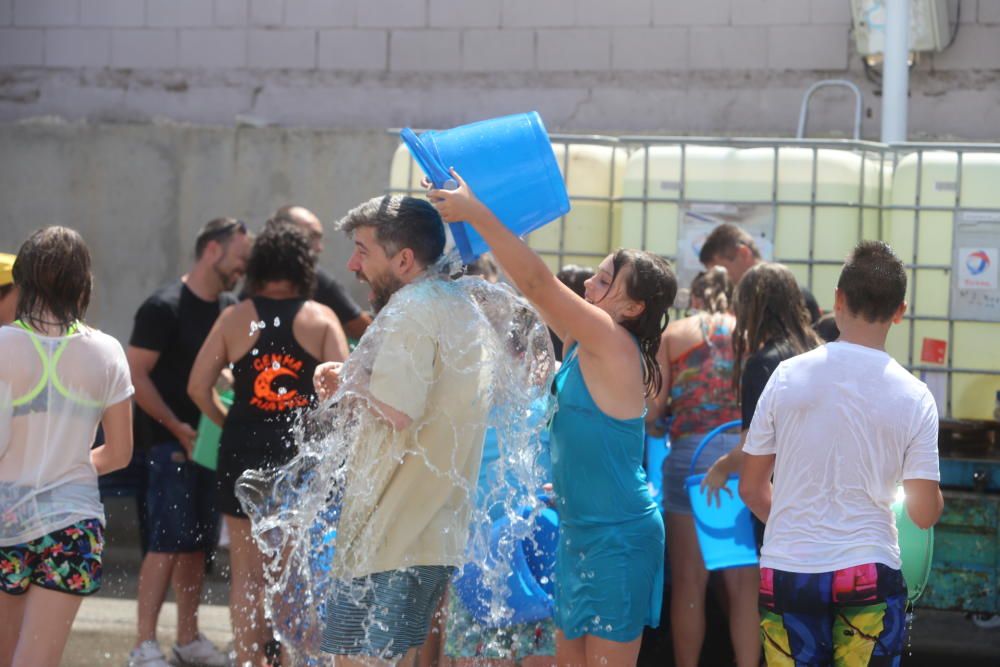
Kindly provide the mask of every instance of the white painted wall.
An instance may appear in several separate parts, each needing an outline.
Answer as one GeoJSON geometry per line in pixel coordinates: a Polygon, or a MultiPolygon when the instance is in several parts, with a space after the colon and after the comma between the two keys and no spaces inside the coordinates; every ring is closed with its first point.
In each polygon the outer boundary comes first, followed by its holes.
{"type": "MultiPolygon", "coordinates": [[[[339,128],[440,127],[514,111],[539,109],[553,130],[790,135],[803,91],[818,78],[848,77],[864,87],[870,112],[863,127],[866,138],[877,138],[880,118],[873,85],[865,80],[851,40],[848,0],[0,0],[0,122],[44,114],[118,122],[164,117],[202,124],[268,123],[339,128]]],[[[1000,0],[961,0],[962,26],[955,44],[944,53],[923,57],[912,73],[911,136],[1000,140],[1000,125],[994,112],[1000,102],[1000,0]]],[[[843,134],[849,125],[850,102],[836,92],[818,99],[811,124],[817,135],[843,134]]]]}

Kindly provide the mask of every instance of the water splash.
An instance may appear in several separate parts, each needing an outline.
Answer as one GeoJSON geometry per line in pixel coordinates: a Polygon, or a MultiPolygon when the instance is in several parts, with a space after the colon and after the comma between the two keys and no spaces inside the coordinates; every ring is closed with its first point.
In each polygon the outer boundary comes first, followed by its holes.
{"type": "MultiPolygon", "coordinates": [[[[504,626],[513,612],[505,606],[514,551],[532,542],[536,518],[544,506],[535,498],[547,476],[539,461],[541,450],[539,431],[549,417],[549,392],[554,365],[548,331],[528,304],[505,285],[494,285],[477,278],[446,279],[432,276],[400,289],[376,318],[342,368],[340,388],[330,400],[299,417],[292,428],[298,454],[281,468],[244,473],[237,485],[237,495],[251,520],[254,539],[265,556],[266,612],[296,666],[326,664],[330,658],[320,652],[326,604],[335,586],[351,585],[351,596],[360,600],[368,590],[352,578],[378,570],[370,527],[359,514],[371,513],[386,480],[406,461],[415,457],[467,500],[468,530],[442,530],[434,539],[457,545],[456,566],[473,561],[482,572],[482,587],[488,594],[488,627],[504,626]],[[450,423],[454,431],[479,440],[451,448],[447,459],[420,446],[418,437],[397,438],[368,389],[380,354],[389,354],[401,370],[417,361],[397,341],[409,338],[434,341],[435,374],[445,371],[478,378],[479,396],[449,396],[450,401],[482,402],[476,423],[450,423]],[[484,430],[495,429],[500,453],[491,487],[476,490],[476,473],[484,430]],[[500,540],[491,539],[491,528],[500,516],[510,525],[500,540]]],[[[416,433],[429,418],[426,414],[409,427],[416,433]]],[[[414,391],[434,391],[432,376],[425,386],[413,386],[414,391]]]]}

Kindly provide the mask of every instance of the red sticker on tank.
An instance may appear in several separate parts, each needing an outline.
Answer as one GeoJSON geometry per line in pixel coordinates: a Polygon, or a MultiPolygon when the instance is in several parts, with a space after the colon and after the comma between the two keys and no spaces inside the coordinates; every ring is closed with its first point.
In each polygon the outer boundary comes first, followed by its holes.
{"type": "Polygon", "coordinates": [[[921,361],[927,363],[944,364],[946,356],[947,342],[944,340],[928,338],[924,338],[922,344],[921,361]]]}

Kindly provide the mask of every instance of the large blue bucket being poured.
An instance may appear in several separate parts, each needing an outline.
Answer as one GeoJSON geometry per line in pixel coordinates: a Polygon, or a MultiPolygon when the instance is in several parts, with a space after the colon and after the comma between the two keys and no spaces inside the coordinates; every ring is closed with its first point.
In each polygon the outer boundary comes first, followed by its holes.
{"type": "Polygon", "coordinates": [[[708,494],[702,492],[700,486],[705,474],[694,474],[697,458],[710,441],[727,430],[740,426],[742,422],[738,420],[723,424],[707,434],[693,454],[685,484],[692,507],[696,532],[706,569],[710,571],[759,564],[751,513],[740,498],[738,490],[739,475],[731,475],[727,481],[725,489],[719,492],[719,504],[710,501],[708,494]]]}
{"type": "MultiPolygon", "coordinates": [[[[492,119],[441,131],[427,131],[418,136],[409,128],[402,129],[401,136],[412,155],[434,186],[440,189],[450,189],[456,187],[448,168],[454,167],[478,197],[508,229],[520,237],[566,214],[570,209],[568,195],[545,127],[537,111],[492,119]]],[[[452,235],[465,263],[470,263],[489,249],[482,237],[466,223],[451,225],[452,235]]]]}
{"type": "MultiPolygon", "coordinates": [[[[536,622],[552,616],[554,609],[554,586],[553,575],[558,536],[558,516],[554,510],[546,508],[537,515],[532,538],[514,543],[510,562],[511,572],[506,581],[507,592],[502,605],[493,606],[493,592],[484,585],[482,569],[474,562],[467,563],[453,583],[454,591],[476,622],[487,627],[536,622]],[[498,617],[490,614],[494,611],[499,611],[498,617]]],[[[510,520],[504,515],[493,524],[490,537],[490,554],[485,557],[491,566],[496,563],[496,555],[511,537],[510,520]]],[[[523,514],[526,519],[532,510],[528,509],[523,514]]]]}

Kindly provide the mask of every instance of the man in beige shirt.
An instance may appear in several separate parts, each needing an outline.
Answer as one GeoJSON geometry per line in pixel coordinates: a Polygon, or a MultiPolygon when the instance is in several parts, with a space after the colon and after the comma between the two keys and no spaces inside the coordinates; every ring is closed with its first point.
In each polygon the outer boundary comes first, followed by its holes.
{"type": "MultiPolygon", "coordinates": [[[[492,358],[483,342],[490,325],[459,285],[428,271],[441,256],[445,242],[444,226],[436,210],[426,200],[388,195],[370,200],[348,213],[338,226],[353,238],[355,248],[347,267],[371,287],[370,301],[379,315],[348,363],[362,363],[362,386],[347,386],[356,380],[344,379],[346,390],[359,401],[358,430],[349,455],[332,575],[336,580],[328,605],[323,650],[338,655],[337,665],[372,665],[374,660],[410,659],[426,637],[430,618],[453,570],[463,562],[488,411],[492,358]]],[[[322,399],[332,394],[341,382],[340,365],[327,364],[316,369],[316,387],[322,399]]]]}

